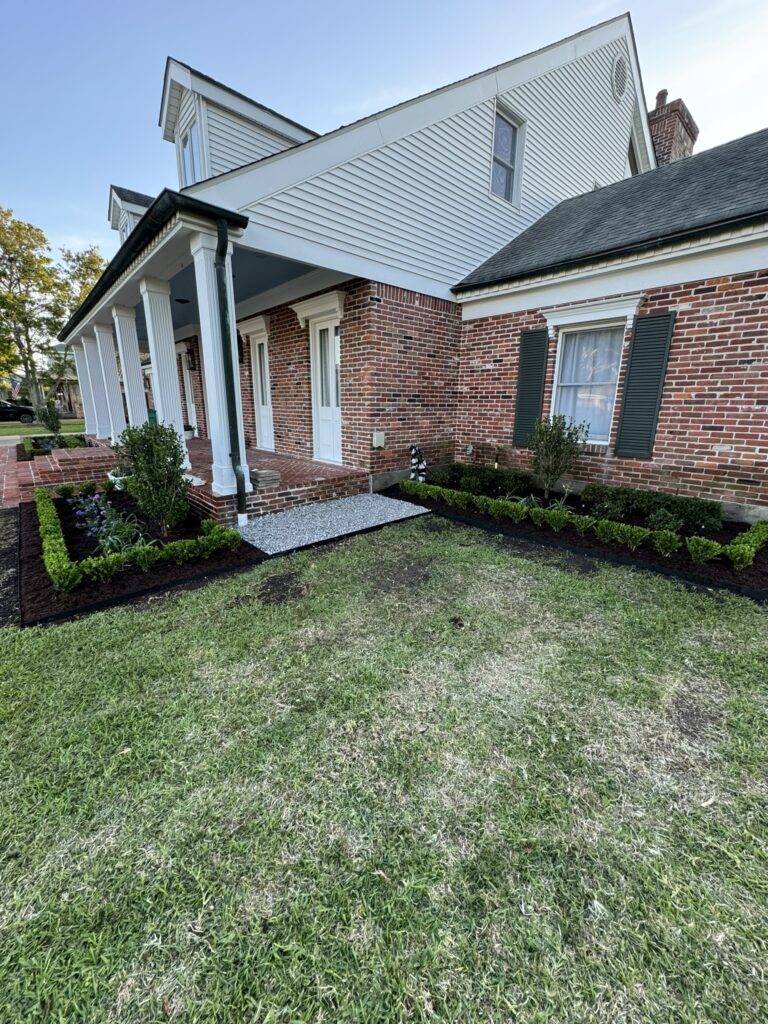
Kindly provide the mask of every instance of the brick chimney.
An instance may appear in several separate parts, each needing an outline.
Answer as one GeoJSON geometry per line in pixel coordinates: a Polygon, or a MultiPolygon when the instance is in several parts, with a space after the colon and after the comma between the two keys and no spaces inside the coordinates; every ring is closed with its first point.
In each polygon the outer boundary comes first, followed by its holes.
{"type": "Polygon", "coordinates": [[[691,155],[699,132],[697,126],[684,102],[680,98],[667,103],[668,91],[664,89],[657,94],[655,108],[648,113],[649,126],[658,165],[670,163],[691,155]]]}

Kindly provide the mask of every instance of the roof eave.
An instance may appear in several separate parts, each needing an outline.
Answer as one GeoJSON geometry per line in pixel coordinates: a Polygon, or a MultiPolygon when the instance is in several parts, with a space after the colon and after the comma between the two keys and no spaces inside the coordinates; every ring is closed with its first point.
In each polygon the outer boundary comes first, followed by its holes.
{"type": "Polygon", "coordinates": [[[690,229],[623,246],[601,251],[597,253],[536,268],[522,274],[510,276],[502,276],[486,281],[467,284],[459,283],[449,289],[460,299],[461,295],[469,291],[476,292],[487,289],[524,282],[538,277],[587,267],[606,259],[653,251],[667,245],[738,227],[742,227],[768,219],[768,206],[765,209],[735,218],[731,218],[690,229]]]}
{"type": "Polygon", "coordinates": [[[69,319],[57,336],[60,341],[67,340],[114,284],[123,272],[149,244],[175,214],[185,213],[213,221],[225,220],[229,227],[244,230],[248,223],[248,217],[194,198],[169,189],[164,189],[153,202],[128,236],[82,303],[69,319]]]}

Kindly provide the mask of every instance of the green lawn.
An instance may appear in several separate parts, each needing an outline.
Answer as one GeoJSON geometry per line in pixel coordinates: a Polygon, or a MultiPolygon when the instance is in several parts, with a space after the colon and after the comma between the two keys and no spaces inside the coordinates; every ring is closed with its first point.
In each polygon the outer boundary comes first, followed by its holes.
{"type": "MultiPolygon", "coordinates": [[[[28,424],[22,424],[16,421],[9,422],[0,422],[0,437],[14,436],[45,435],[50,433],[38,423],[28,424]]],[[[61,420],[61,429],[63,433],[80,433],[84,431],[84,420],[61,420]]]]}
{"type": "Polygon", "coordinates": [[[111,1022],[467,1022],[487,1024],[753,1022],[768,1018],[767,612],[746,600],[718,593],[695,593],[655,576],[542,554],[521,554],[494,538],[431,518],[267,564],[202,589],[54,627],[0,631],[0,859],[0,1021],[111,1022]]]}

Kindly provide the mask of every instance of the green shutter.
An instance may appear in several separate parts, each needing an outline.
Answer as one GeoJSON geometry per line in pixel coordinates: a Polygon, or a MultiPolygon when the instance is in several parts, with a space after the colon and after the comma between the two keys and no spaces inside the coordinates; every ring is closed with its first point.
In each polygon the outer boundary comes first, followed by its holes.
{"type": "Polygon", "coordinates": [[[675,313],[663,313],[636,318],[627,369],[615,451],[616,455],[637,458],[650,458],[652,454],[669,351],[675,317],[675,313]]]}
{"type": "Polygon", "coordinates": [[[513,439],[513,444],[518,447],[527,447],[535,424],[541,416],[548,350],[548,337],[547,328],[521,332],[513,439]]]}

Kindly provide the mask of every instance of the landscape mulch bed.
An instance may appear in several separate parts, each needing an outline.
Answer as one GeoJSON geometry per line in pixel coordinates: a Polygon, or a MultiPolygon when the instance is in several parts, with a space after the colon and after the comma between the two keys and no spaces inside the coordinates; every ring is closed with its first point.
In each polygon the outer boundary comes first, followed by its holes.
{"type": "MultiPolygon", "coordinates": [[[[19,507],[19,569],[21,624],[25,626],[75,617],[83,614],[142,599],[148,595],[171,589],[196,587],[217,576],[249,568],[268,558],[263,552],[244,542],[234,551],[222,551],[207,558],[178,565],[172,562],[158,565],[148,572],[133,567],[120,571],[107,582],[84,583],[69,592],[55,591],[42,560],[42,547],[34,503],[22,503],[19,507]]],[[[94,553],[94,542],[78,527],[71,506],[63,499],[55,499],[69,553],[72,558],[79,560],[94,553]]],[[[199,520],[192,514],[167,540],[192,538],[200,533],[199,520]]],[[[109,502],[122,511],[136,512],[132,499],[120,492],[113,492],[109,502]]],[[[147,526],[146,534],[157,538],[157,532],[147,526]]]]}
{"type": "MultiPolygon", "coordinates": [[[[590,533],[583,536],[569,526],[558,533],[546,528],[540,528],[528,520],[518,524],[498,520],[476,513],[460,513],[443,503],[402,493],[396,486],[383,493],[413,502],[453,521],[478,528],[510,538],[622,565],[648,570],[698,586],[724,589],[768,604],[768,545],[759,551],[752,566],[737,571],[727,560],[718,560],[698,565],[693,562],[685,549],[663,559],[653,549],[642,546],[632,553],[621,545],[604,543],[590,533]]],[[[706,534],[726,544],[746,528],[743,524],[727,522],[719,532],[706,534]]]]}

